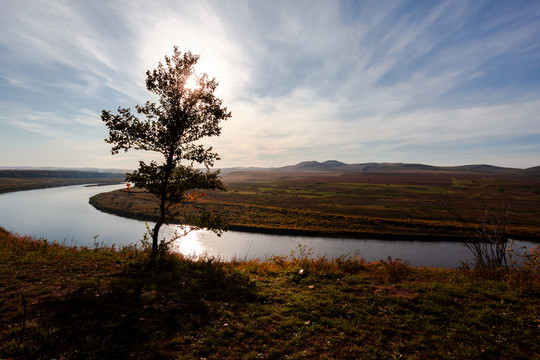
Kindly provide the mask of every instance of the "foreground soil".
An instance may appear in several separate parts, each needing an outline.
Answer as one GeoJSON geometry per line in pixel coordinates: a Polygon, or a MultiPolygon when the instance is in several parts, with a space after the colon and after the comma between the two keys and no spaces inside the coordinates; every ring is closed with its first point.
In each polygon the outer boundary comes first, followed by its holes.
{"type": "Polygon", "coordinates": [[[395,260],[368,264],[359,259],[307,259],[305,248],[288,257],[277,257],[266,262],[221,262],[215,259],[194,260],[168,255],[151,265],[144,252],[133,249],[76,249],[11,234],[0,228],[0,358],[37,359],[224,359],[458,359],[538,359],[540,355],[540,287],[538,273],[519,270],[488,274],[473,271],[414,268],[395,260]]]}
{"type": "MultiPolygon", "coordinates": [[[[233,230],[289,234],[369,238],[431,240],[465,240],[467,235],[464,225],[449,210],[452,205],[468,220],[475,221],[485,216],[485,211],[496,214],[506,207],[511,213],[512,223],[510,236],[515,239],[540,240],[540,177],[503,177],[463,174],[412,173],[382,173],[329,175],[313,173],[277,173],[280,177],[268,172],[248,172],[243,175],[233,174],[224,177],[228,192],[210,192],[204,197],[194,202],[185,204],[182,212],[196,212],[204,209],[216,214],[220,214],[233,230]]],[[[140,189],[97,194],[89,202],[99,210],[123,216],[144,220],[155,220],[159,214],[157,203],[151,195],[140,189]]],[[[182,224],[184,219],[180,215],[174,221],[182,224]]]]}

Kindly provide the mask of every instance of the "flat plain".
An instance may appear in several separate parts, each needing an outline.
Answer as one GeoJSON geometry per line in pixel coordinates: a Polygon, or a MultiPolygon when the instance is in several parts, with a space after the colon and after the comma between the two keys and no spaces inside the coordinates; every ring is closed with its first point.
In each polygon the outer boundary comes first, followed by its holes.
{"type": "MultiPolygon", "coordinates": [[[[418,171],[343,173],[308,171],[282,171],[260,170],[231,172],[223,176],[228,192],[209,192],[202,198],[184,205],[184,211],[198,211],[205,209],[222,216],[233,230],[278,233],[367,238],[428,239],[462,239],[466,236],[464,224],[452,214],[450,207],[454,207],[468,220],[474,222],[483,217],[486,212],[496,214],[508,209],[512,217],[511,236],[516,239],[540,240],[540,178],[536,175],[491,174],[462,171],[418,171]]],[[[132,189],[128,191],[121,190],[97,195],[91,198],[90,203],[100,210],[138,219],[153,220],[157,215],[157,204],[143,189],[132,189]]],[[[182,215],[174,220],[182,223],[182,215]]]]}

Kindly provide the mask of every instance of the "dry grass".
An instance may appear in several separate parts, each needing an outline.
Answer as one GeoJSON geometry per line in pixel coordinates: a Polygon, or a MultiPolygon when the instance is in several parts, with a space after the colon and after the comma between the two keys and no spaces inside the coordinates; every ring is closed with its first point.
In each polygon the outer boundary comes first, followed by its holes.
{"type": "MultiPolygon", "coordinates": [[[[457,221],[441,198],[445,196],[452,199],[454,205],[472,221],[481,216],[486,203],[496,207],[503,202],[509,205],[513,220],[511,237],[522,239],[540,239],[540,194],[534,192],[534,179],[476,178],[461,180],[441,177],[427,181],[422,177],[388,175],[376,177],[379,183],[373,183],[375,178],[334,176],[322,179],[306,177],[298,179],[247,180],[227,183],[228,192],[212,192],[195,203],[186,205],[187,212],[203,209],[220,214],[231,225],[231,229],[299,234],[312,234],[332,236],[414,239],[465,239],[467,229],[461,221],[457,221]],[[499,190],[502,186],[506,189],[502,194],[499,190]]],[[[124,216],[150,220],[157,215],[157,206],[149,194],[136,190],[100,194],[91,198],[91,203],[99,209],[124,216]]]]}
{"type": "Polygon", "coordinates": [[[497,274],[483,274],[476,271],[415,268],[394,259],[379,263],[366,263],[361,259],[309,259],[310,249],[301,246],[289,256],[275,257],[265,262],[253,261],[222,262],[212,258],[192,259],[168,254],[151,268],[145,253],[134,249],[79,249],[67,248],[41,240],[13,235],[0,230],[0,358],[141,359],[350,359],[427,358],[532,359],[540,357],[540,318],[540,291],[538,270],[533,264],[539,257],[531,252],[528,268],[517,268],[497,274]]]}

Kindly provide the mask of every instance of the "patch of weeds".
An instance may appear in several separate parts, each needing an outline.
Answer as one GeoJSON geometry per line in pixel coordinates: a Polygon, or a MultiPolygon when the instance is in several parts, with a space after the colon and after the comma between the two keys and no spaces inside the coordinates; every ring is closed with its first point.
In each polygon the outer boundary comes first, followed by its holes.
{"type": "Polygon", "coordinates": [[[391,283],[399,283],[406,280],[410,277],[411,273],[411,268],[406,262],[402,262],[400,258],[392,259],[389,255],[386,261],[381,261],[386,271],[387,276],[387,280],[391,283]]]}

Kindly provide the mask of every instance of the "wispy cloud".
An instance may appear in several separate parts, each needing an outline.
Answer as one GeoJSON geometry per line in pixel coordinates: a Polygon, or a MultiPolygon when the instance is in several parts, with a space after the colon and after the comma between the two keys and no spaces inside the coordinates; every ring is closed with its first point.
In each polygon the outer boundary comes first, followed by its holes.
{"type": "Polygon", "coordinates": [[[83,138],[90,133],[102,135],[106,133],[103,128],[97,128],[101,125],[98,114],[88,109],[84,108],[79,111],[69,114],[69,119],[62,114],[56,112],[42,111],[38,111],[22,106],[4,102],[0,102],[0,123],[4,129],[14,127],[52,139],[83,138]]]}
{"type": "Polygon", "coordinates": [[[540,92],[540,5],[534,2],[507,3],[490,1],[460,2],[451,1],[429,2],[403,1],[367,2],[345,1],[294,1],[262,2],[242,1],[154,2],[151,7],[144,1],[80,2],[49,2],[37,0],[23,3],[9,2],[0,15],[0,92],[5,113],[0,119],[5,124],[48,137],[65,138],[73,135],[72,127],[79,126],[86,129],[87,141],[101,141],[99,111],[144,102],[149,96],[144,87],[144,71],[154,67],[175,45],[202,55],[199,70],[217,78],[220,83],[218,94],[233,113],[233,118],[224,124],[222,137],[210,140],[224,158],[223,165],[278,165],[311,158],[322,160],[331,157],[346,161],[391,161],[405,155],[412,159],[485,162],[486,150],[499,155],[499,163],[508,165],[518,157],[532,159],[538,154],[538,147],[520,146],[520,138],[540,133],[538,117],[540,92]],[[447,148],[457,145],[471,151],[450,153],[447,148]],[[497,147],[504,137],[514,140],[497,147]],[[432,157],[425,156],[427,149],[432,149],[432,157]]]}

